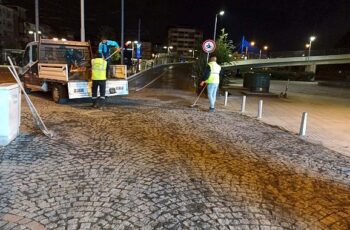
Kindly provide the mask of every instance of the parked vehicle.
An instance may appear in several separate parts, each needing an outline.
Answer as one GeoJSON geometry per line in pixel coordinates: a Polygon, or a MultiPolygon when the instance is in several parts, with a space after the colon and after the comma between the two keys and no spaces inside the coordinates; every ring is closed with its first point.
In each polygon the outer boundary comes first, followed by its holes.
{"type": "MultiPolygon", "coordinates": [[[[92,52],[90,42],[70,41],[65,41],[46,39],[42,39],[38,42],[32,42],[27,45],[23,56],[22,67],[20,73],[23,78],[24,86],[27,92],[38,90],[52,93],[52,98],[57,104],[67,99],[84,98],[91,97],[91,66],[92,52]]],[[[106,96],[128,95],[128,83],[127,79],[126,66],[112,66],[111,77],[107,79],[106,88],[106,96]]]]}

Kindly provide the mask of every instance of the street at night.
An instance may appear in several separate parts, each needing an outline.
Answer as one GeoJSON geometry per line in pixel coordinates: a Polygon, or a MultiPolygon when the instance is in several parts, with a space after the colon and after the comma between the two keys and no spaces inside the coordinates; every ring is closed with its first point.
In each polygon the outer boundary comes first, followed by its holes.
{"type": "Polygon", "coordinates": [[[55,1],[33,0],[0,0],[0,230],[163,230],[350,230],[350,4],[348,0],[271,1],[221,0],[217,1],[155,0],[148,1],[102,0],[55,1]]]}
{"type": "MultiPolygon", "coordinates": [[[[55,104],[44,94],[35,94],[31,96],[47,125],[55,134],[53,140],[41,135],[33,124],[28,107],[23,107],[21,135],[9,145],[1,148],[0,210],[1,214],[0,228],[12,229],[189,229],[348,229],[350,216],[349,158],[318,145],[309,143],[290,133],[222,108],[218,113],[207,113],[204,103],[197,108],[190,108],[194,95],[189,91],[168,88],[178,72],[182,75],[181,81],[189,81],[190,76],[185,74],[187,68],[174,66],[163,75],[161,80],[127,97],[111,99],[104,110],[91,109],[88,102],[62,105],[55,104]]],[[[136,89],[142,88],[145,82],[139,81],[136,89]]]]}

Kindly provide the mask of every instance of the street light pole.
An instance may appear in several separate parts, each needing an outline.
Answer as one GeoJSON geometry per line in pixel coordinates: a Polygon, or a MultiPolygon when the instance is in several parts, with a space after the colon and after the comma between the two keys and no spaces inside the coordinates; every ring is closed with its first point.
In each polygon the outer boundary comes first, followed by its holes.
{"type": "MultiPolygon", "coordinates": [[[[217,25],[218,17],[218,13],[216,13],[215,16],[214,32],[213,36],[213,40],[216,41],[216,35],[217,25]]],[[[225,12],[224,11],[220,11],[219,14],[219,15],[223,16],[225,12]]],[[[207,63],[209,59],[209,52],[207,55],[207,63]]]]}
{"type": "Polygon", "coordinates": [[[309,50],[308,57],[310,60],[311,53],[311,49],[312,43],[311,39],[309,45],[309,50]]]}
{"type": "Polygon", "coordinates": [[[121,65],[123,65],[124,61],[124,0],[121,0],[121,65]]]}
{"type": "Polygon", "coordinates": [[[216,41],[216,32],[217,28],[218,14],[222,16],[223,16],[225,12],[223,11],[221,11],[215,15],[215,19],[214,30],[213,40],[216,41]]]}
{"type": "Polygon", "coordinates": [[[35,0],[35,27],[34,40],[36,41],[38,40],[39,24],[39,0],[35,0]]]}
{"type": "Polygon", "coordinates": [[[311,36],[310,39],[309,48],[309,52],[308,59],[310,59],[311,53],[312,42],[315,41],[316,37],[315,36],[311,36]]]}
{"type": "Polygon", "coordinates": [[[138,41],[141,42],[141,18],[139,18],[138,25],[138,41]]]}
{"type": "Polygon", "coordinates": [[[216,36],[217,24],[217,19],[218,21],[217,17],[218,19],[218,14],[216,14],[215,17],[214,31],[213,40],[216,41],[216,36]]]}
{"type": "Polygon", "coordinates": [[[86,0],[81,0],[81,41],[84,42],[85,42],[85,8],[84,1],[86,0]]]}

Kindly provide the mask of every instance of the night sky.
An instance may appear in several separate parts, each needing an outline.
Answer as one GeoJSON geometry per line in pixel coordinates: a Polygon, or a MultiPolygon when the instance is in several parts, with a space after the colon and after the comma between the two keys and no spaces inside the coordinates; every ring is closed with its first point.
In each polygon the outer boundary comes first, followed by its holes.
{"type": "MultiPolygon", "coordinates": [[[[345,36],[350,30],[350,0],[328,0],[227,0],[125,0],[125,32],[126,39],[137,39],[137,32],[138,18],[142,19],[142,40],[150,41],[154,43],[166,43],[167,28],[173,26],[186,26],[200,28],[204,33],[204,38],[211,38],[213,32],[215,13],[222,9],[227,13],[218,21],[218,29],[225,28],[236,45],[244,34],[248,40],[254,40],[259,46],[268,45],[273,51],[296,50],[303,49],[310,35],[317,35],[317,40],[314,44],[314,49],[330,49],[336,46],[343,47],[350,47],[349,43],[338,44],[345,36]]],[[[58,1],[40,0],[41,17],[40,21],[53,27],[60,33],[69,28],[79,37],[80,21],[79,0],[62,0],[58,1]],[[59,1],[59,6],[55,5],[59,1]]],[[[86,26],[88,39],[97,39],[100,26],[110,26],[115,32],[115,39],[120,40],[120,0],[86,0],[86,26]]],[[[34,21],[34,0],[4,0],[3,2],[20,5],[28,9],[28,17],[34,21]]]]}

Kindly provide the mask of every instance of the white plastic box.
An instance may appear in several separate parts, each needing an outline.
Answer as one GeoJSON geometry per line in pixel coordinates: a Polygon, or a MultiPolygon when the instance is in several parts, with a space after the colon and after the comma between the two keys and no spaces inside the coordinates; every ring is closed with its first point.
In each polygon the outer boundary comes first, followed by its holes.
{"type": "Polygon", "coordinates": [[[0,145],[7,145],[19,135],[20,120],[21,104],[21,98],[20,89],[18,84],[10,83],[4,83],[0,85],[0,145]]]}

